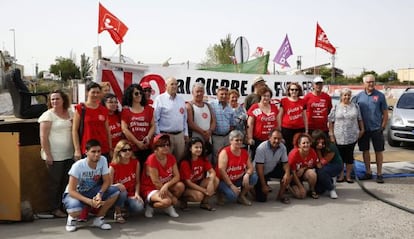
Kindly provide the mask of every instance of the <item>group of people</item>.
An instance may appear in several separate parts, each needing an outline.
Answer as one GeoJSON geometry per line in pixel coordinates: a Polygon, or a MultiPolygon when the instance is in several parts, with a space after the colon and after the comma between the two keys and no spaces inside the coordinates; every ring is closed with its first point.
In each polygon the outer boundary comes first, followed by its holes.
{"type": "Polygon", "coordinates": [[[369,74],[364,79],[365,89],[351,103],[351,90],[342,89],[340,103],[333,107],[330,96],[323,92],[323,79],[318,77],[313,80],[313,90],[303,97],[302,85],[294,82],[289,84],[279,106],[272,99],[272,91],[261,76],[253,80],[253,93],[246,97],[244,104],[239,103],[240,92],[222,86],[217,89],[215,100],[206,103],[203,83],[195,82],[192,88],[192,100],[187,102],[177,93],[177,80],[173,77],[166,79],[166,91],[151,101],[151,85],[146,82],[132,84],[125,89],[122,99],[111,93],[108,85],[92,82],[87,85],[87,101],[74,106],[74,113],[70,107],[69,97],[62,90],[55,90],[50,94],[48,102],[49,109],[38,120],[40,124],[41,154],[46,163],[50,175],[49,192],[52,214],[58,217],[67,217],[66,231],[76,231],[77,221],[87,220],[90,213],[96,214],[92,225],[108,231],[112,227],[103,220],[108,210],[113,208],[115,222],[122,223],[126,222],[125,216],[144,211],[147,218],[153,217],[155,209],[162,210],[172,217],[179,217],[175,207],[185,210],[189,209],[188,202],[198,202],[201,209],[216,211],[211,198],[216,195],[216,204],[221,205],[228,201],[250,206],[253,200],[265,203],[272,189],[267,182],[273,178],[280,178],[280,186],[276,198],[284,204],[291,203],[286,191],[298,198],[310,197],[317,199],[321,193],[328,191],[331,198],[336,198],[335,181],[352,183],[353,150],[357,142],[362,151],[367,171],[362,179],[372,179],[369,161],[369,144],[372,139],[377,159],[377,183],[384,183],[381,170],[384,141],[382,132],[387,122],[387,107],[384,95],[375,89],[375,78],[369,74]],[[304,187],[303,181],[308,181],[308,191],[304,187]]]}

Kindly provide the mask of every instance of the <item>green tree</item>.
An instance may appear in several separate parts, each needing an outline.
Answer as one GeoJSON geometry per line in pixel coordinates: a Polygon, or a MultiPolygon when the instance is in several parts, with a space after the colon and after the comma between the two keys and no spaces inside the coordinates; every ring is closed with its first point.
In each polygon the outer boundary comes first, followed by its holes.
{"type": "Polygon", "coordinates": [[[89,77],[92,73],[92,64],[89,57],[86,57],[85,53],[81,55],[80,70],[80,78],[83,80],[85,80],[88,75],[89,77]]]}
{"type": "Polygon", "coordinates": [[[72,59],[61,57],[59,57],[55,59],[56,64],[51,65],[49,71],[52,73],[61,77],[61,80],[66,81],[70,79],[79,79],[80,77],[80,71],[78,66],[76,66],[76,65],[72,59]]]}
{"type": "Polygon", "coordinates": [[[220,40],[220,44],[214,44],[213,46],[209,46],[207,50],[206,51],[206,58],[204,62],[201,64],[204,66],[211,66],[221,64],[230,64],[234,61],[232,61],[231,56],[234,56],[234,45],[232,42],[231,38],[231,34],[227,34],[225,38],[220,40]]]}

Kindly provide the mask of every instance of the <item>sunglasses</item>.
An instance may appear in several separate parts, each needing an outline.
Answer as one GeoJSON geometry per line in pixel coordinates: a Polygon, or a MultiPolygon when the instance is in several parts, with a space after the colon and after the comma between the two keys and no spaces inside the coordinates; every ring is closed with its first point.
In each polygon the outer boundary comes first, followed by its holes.
{"type": "Polygon", "coordinates": [[[124,152],[128,152],[133,150],[130,148],[124,148],[119,151],[124,152]]]}
{"type": "Polygon", "coordinates": [[[141,95],[141,92],[134,92],[134,96],[138,96],[141,95]]]}
{"type": "Polygon", "coordinates": [[[299,91],[299,89],[295,89],[297,88],[293,89],[290,89],[290,91],[299,91]]]}

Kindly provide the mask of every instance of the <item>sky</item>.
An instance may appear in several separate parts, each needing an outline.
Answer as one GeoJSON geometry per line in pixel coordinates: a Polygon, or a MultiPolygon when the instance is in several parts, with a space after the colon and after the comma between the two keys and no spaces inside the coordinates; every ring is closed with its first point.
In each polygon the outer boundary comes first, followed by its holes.
{"type": "MultiPolygon", "coordinates": [[[[297,56],[301,56],[303,68],[331,62],[331,55],[320,48],[314,48],[317,21],[327,35],[330,42],[336,47],[335,66],[344,70],[346,75],[359,74],[365,70],[373,70],[380,74],[390,70],[414,67],[414,13],[414,1],[408,0],[389,1],[361,0],[288,0],[210,0],[206,1],[196,0],[103,0],[99,1],[85,0],[58,1],[54,0],[21,0],[7,1],[1,0],[0,29],[1,51],[8,51],[12,56],[16,52],[17,63],[25,65],[25,75],[33,75],[35,63],[39,64],[39,71],[49,69],[57,57],[69,57],[71,53],[75,55],[78,64],[83,53],[92,58],[93,47],[101,45],[103,56],[114,57],[119,56],[119,49],[107,32],[97,33],[98,23],[98,6],[99,2],[128,26],[129,30],[125,36],[121,53],[137,62],[161,64],[170,57],[170,64],[186,62],[199,63],[205,60],[207,48],[217,43],[229,33],[234,42],[238,36],[243,36],[248,40],[251,54],[259,46],[270,53],[270,59],[274,58],[287,33],[294,54],[287,60],[292,68],[296,67],[297,56]]],[[[277,71],[287,71],[292,69],[276,66],[277,71]]]]}

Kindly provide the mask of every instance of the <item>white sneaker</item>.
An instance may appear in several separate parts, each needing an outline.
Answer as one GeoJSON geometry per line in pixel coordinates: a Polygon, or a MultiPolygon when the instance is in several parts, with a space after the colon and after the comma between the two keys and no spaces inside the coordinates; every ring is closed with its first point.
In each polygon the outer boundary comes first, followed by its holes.
{"type": "Polygon", "coordinates": [[[154,217],[153,216],[154,210],[151,206],[147,204],[145,208],[145,217],[150,218],[154,217]]]}
{"type": "Polygon", "coordinates": [[[68,215],[66,227],[65,226],[66,230],[66,231],[71,232],[72,232],[76,231],[77,227],[77,219],[72,217],[69,215],[68,215]]]}
{"type": "Polygon", "coordinates": [[[338,197],[338,196],[335,190],[331,190],[330,193],[330,198],[333,199],[337,199],[338,197]]]}
{"type": "Polygon", "coordinates": [[[164,209],[165,214],[166,213],[171,217],[175,218],[179,217],[179,215],[175,210],[173,206],[171,206],[169,207],[164,209]]]}
{"type": "Polygon", "coordinates": [[[109,230],[111,229],[111,225],[106,223],[105,222],[104,217],[96,217],[93,221],[92,225],[93,227],[97,227],[104,230],[109,230]]]}

